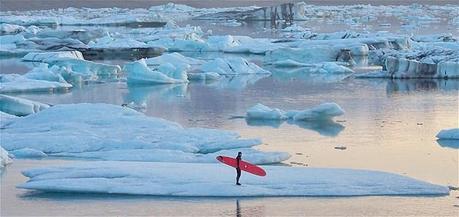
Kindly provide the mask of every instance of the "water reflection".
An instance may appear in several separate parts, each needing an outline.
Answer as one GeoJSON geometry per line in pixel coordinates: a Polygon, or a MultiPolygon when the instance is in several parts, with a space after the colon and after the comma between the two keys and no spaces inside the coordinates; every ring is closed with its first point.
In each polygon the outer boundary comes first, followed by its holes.
{"type": "Polygon", "coordinates": [[[241,90],[245,89],[248,85],[252,85],[254,84],[261,79],[265,78],[270,76],[271,75],[263,74],[250,74],[248,75],[226,76],[220,79],[210,83],[208,86],[217,88],[218,89],[226,89],[237,90],[241,90]]]}
{"type": "Polygon", "coordinates": [[[129,105],[140,107],[146,107],[148,101],[149,101],[150,97],[154,97],[162,101],[169,102],[174,102],[180,100],[184,97],[187,97],[187,90],[188,84],[173,84],[171,85],[167,84],[164,85],[148,85],[150,86],[142,85],[128,85],[128,94],[124,98],[124,102],[129,105]]]}
{"type": "Polygon", "coordinates": [[[390,96],[399,93],[407,93],[419,91],[439,91],[437,90],[446,91],[455,91],[459,90],[459,80],[443,79],[395,79],[387,81],[386,91],[388,96],[390,96]]]}
{"type": "Polygon", "coordinates": [[[333,137],[338,136],[338,135],[345,127],[339,123],[337,123],[331,120],[308,121],[299,121],[289,120],[287,123],[296,125],[301,128],[311,130],[316,132],[323,136],[333,137]]]}
{"type": "Polygon", "coordinates": [[[245,119],[247,125],[252,126],[266,126],[274,128],[278,128],[285,122],[292,125],[295,125],[301,128],[314,131],[318,133],[323,136],[332,137],[338,136],[338,134],[346,127],[338,123],[337,123],[332,120],[322,120],[308,121],[304,121],[286,120],[288,121],[280,120],[270,120],[250,119],[245,119]]]}
{"type": "Polygon", "coordinates": [[[448,148],[459,149],[459,140],[450,140],[442,139],[440,140],[441,139],[437,140],[437,142],[440,146],[448,148]]]}

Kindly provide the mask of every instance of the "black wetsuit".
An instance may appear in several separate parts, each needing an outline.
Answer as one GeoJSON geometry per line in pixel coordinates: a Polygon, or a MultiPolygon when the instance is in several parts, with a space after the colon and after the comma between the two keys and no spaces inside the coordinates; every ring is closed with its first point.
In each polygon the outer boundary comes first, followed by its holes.
{"type": "Polygon", "coordinates": [[[237,171],[236,184],[239,184],[239,180],[241,175],[240,163],[241,157],[237,156],[239,157],[236,157],[237,162],[236,173],[237,171]]]}

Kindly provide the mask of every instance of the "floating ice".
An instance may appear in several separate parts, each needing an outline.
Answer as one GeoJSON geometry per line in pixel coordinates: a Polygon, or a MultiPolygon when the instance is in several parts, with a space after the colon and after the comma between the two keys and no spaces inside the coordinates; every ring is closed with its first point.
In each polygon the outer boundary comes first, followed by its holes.
{"type": "Polygon", "coordinates": [[[270,108],[262,104],[258,103],[258,104],[250,108],[247,112],[246,118],[251,119],[267,119],[278,120],[282,120],[287,118],[284,111],[281,110],[276,108],[270,108]]]}
{"type": "Polygon", "coordinates": [[[10,152],[14,157],[15,158],[43,158],[47,157],[47,155],[41,151],[29,148],[25,148],[16,150],[10,152]]]}
{"type": "Polygon", "coordinates": [[[24,92],[49,92],[66,90],[71,89],[72,85],[68,83],[52,81],[40,80],[30,79],[25,76],[20,75],[16,74],[2,74],[0,77],[0,93],[24,92]]]}
{"type": "Polygon", "coordinates": [[[49,64],[51,66],[55,66],[60,67],[61,74],[67,81],[92,80],[97,80],[101,77],[107,77],[114,76],[118,75],[121,71],[121,67],[117,65],[113,65],[101,63],[91,62],[93,61],[84,60],[83,55],[78,51],[62,51],[58,52],[52,52],[40,53],[32,52],[23,57],[23,60],[27,61],[42,62],[49,64]]]}
{"type": "Polygon", "coordinates": [[[459,140],[459,128],[453,128],[451,129],[446,129],[442,130],[438,133],[436,137],[439,139],[443,140],[459,140]]]}
{"type": "Polygon", "coordinates": [[[296,121],[319,120],[327,120],[337,116],[343,115],[344,111],[338,104],[334,103],[324,103],[309,109],[308,109],[300,111],[291,110],[286,113],[287,117],[291,118],[296,121]]]}
{"type": "Polygon", "coordinates": [[[1,130],[2,138],[0,142],[3,147],[10,151],[27,148],[35,149],[49,155],[89,158],[127,160],[141,160],[176,161],[184,162],[187,158],[191,162],[208,162],[219,151],[234,149],[244,149],[248,156],[253,156],[253,160],[260,163],[276,163],[288,158],[289,154],[276,152],[262,153],[248,149],[261,143],[258,139],[240,139],[237,133],[219,130],[196,128],[184,128],[177,124],[161,119],[147,117],[143,114],[129,108],[104,104],[70,104],[53,106],[34,115],[16,119],[1,130]],[[171,158],[172,153],[177,154],[177,159],[171,158]],[[143,150],[145,154],[138,155],[143,150]]]}
{"type": "Polygon", "coordinates": [[[0,94],[0,111],[5,112],[12,115],[23,116],[31,114],[36,113],[47,108],[49,108],[49,105],[29,100],[21,98],[9,96],[6,95],[0,94]]]}
{"type": "Polygon", "coordinates": [[[188,82],[186,71],[181,69],[180,67],[177,68],[169,63],[162,64],[158,69],[150,69],[144,59],[126,64],[123,69],[127,74],[127,82],[131,84],[165,84],[180,83],[184,83],[188,82]]]}
{"type": "Polygon", "coordinates": [[[17,34],[26,30],[26,28],[22,26],[12,24],[2,23],[0,25],[0,34],[17,34]]]}
{"type": "Polygon", "coordinates": [[[60,61],[70,59],[77,59],[84,60],[84,58],[81,52],[77,51],[58,51],[54,52],[31,52],[26,55],[21,59],[25,61],[38,62],[51,63],[56,61],[60,61]]]}
{"type": "Polygon", "coordinates": [[[275,108],[273,109],[261,104],[258,104],[248,110],[246,117],[248,119],[267,119],[276,120],[291,119],[297,121],[323,120],[329,120],[336,116],[344,115],[344,110],[340,106],[335,103],[324,103],[310,109],[302,110],[290,110],[286,112],[282,110],[275,108]]]}
{"type": "Polygon", "coordinates": [[[229,75],[252,74],[272,74],[268,71],[263,69],[255,64],[250,62],[243,58],[239,57],[232,57],[228,58],[217,58],[208,62],[203,64],[199,69],[204,72],[213,72],[217,73],[221,75],[229,75]]]}
{"type": "Polygon", "coordinates": [[[310,168],[271,166],[264,166],[268,176],[260,177],[245,173],[241,176],[242,187],[234,185],[235,169],[222,164],[166,163],[105,162],[91,162],[80,164],[56,167],[32,169],[22,172],[25,176],[29,177],[29,181],[17,187],[22,188],[53,192],[72,192],[122,194],[152,195],[161,196],[217,196],[221,197],[236,196],[348,196],[391,195],[395,196],[408,195],[448,195],[450,190],[446,187],[432,184],[396,174],[375,171],[346,169],[310,168]],[[185,176],[187,182],[183,181],[185,176]]]}
{"type": "Polygon", "coordinates": [[[8,152],[4,149],[2,148],[4,147],[0,146],[0,169],[1,169],[12,162],[11,158],[9,156],[8,152]]]}

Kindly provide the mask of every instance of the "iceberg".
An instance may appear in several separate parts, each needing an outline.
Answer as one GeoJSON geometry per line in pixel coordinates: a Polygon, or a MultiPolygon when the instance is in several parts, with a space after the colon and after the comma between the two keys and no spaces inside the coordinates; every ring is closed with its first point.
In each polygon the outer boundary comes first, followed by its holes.
{"type": "Polygon", "coordinates": [[[263,69],[255,64],[250,62],[243,58],[239,57],[231,57],[229,58],[217,58],[214,60],[209,61],[203,64],[199,69],[204,72],[213,72],[217,73],[221,75],[230,75],[253,74],[272,74],[268,71],[263,69]]]}
{"type": "Polygon", "coordinates": [[[84,80],[97,80],[101,77],[106,77],[115,76],[121,73],[121,67],[117,65],[113,65],[101,63],[92,62],[84,59],[82,53],[78,51],[61,51],[57,52],[32,52],[23,57],[23,61],[29,61],[47,63],[51,67],[56,66],[62,69],[61,75],[69,82],[73,81],[84,80]]]}
{"type": "Polygon", "coordinates": [[[7,165],[12,163],[12,161],[10,157],[9,156],[8,152],[4,149],[2,148],[4,147],[0,146],[0,169],[4,168],[7,165]]]}
{"type": "Polygon", "coordinates": [[[272,109],[262,104],[258,104],[254,106],[247,111],[246,118],[249,119],[257,119],[276,120],[291,119],[295,121],[300,121],[323,120],[330,120],[334,117],[339,116],[344,114],[344,110],[336,103],[324,103],[310,109],[300,110],[294,110],[284,111],[276,108],[272,109]]]}
{"type": "Polygon", "coordinates": [[[25,116],[31,114],[36,113],[42,110],[46,109],[50,107],[49,105],[29,100],[21,98],[9,96],[1,94],[0,95],[0,111],[13,115],[20,116],[25,116]]]}
{"type": "Polygon", "coordinates": [[[66,82],[61,82],[42,80],[30,79],[25,76],[16,74],[2,74],[0,77],[0,93],[26,92],[45,92],[66,91],[73,87],[72,85],[66,82]]]}
{"type": "Polygon", "coordinates": [[[334,117],[339,116],[344,114],[344,111],[338,104],[334,103],[324,103],[309,109],[308,109],[300,111],[291,110],[286,113],[287,117],[291,118],[296,121],[320,120],[328,120],[334,117]]]}
{"type": "Polygon", "coordinates": [[[17,34],[26,30],[26,28],[22,26],[18,25],[11,24],[5,23],[1,23],[0,26],[0,34],[17,34]]]}
{"type": "Polygon", "coordinates": [[[198,128],[184,128],[178,124],[161,119],[148,117],[141,113],[126,107],[104,104],[67,104],[65,105],[56,105],[35,114],[15,119],[1,130],[2,138],[0,143],[7,151],[14,151],[26,148],[37,150],[51,156],[61,156],[102,159],[131,160],[186,161],[187,158],[191,162],[209,162],[218,152],[228,154],[241,149],[259,163],[276,163],[289,158],[289,154],[277,152],[262,153],[249,149],[262,143],[257,139],[241,139],[237,133],[228,131],[198,128]],[[233,150],[228,152],[220,152],[226,150],[233,150]],[[139,154],[143,149],[144,154],[139,154]],[[177,158],[171,157],[176,154],[177,158]]]}
{"type": "Polygon", "coordinates": [[[106,161],[66,165],[58,167],[39,168],[23,171],[23,175],[29,178],[28,182],[18,185],[18,188],[52,192],[67,192],[144,195],[167,196],[211,196],[216,197],[255,196],[382,196],[449,195],[449,187],[432,184],[404,176],[390,173],[375,171],[350,169],[310,168],[274,166],[264,166],[268,176],[262,177],[244,173],[241,179],[242,187],[234,185],[235,169],[221,164],[175,163],[158,163],[106,161]]]}
{"type": "Polygon", "coordinates": [[[459,128],[453,128],[449,129],[446,129],[442,130],[438,133],[436,137],[438,138],[437,143],[444,147],[448,147],[452,148],[459,149],[459,128]]]}
{"type": "Polygon", "coordinates": [[[184,83],[188,83],[186,72],[179,67],[176,68],[175,66],[169,63],[166,63],[159,66],[158,69],[150,69],[147,64],[144,58],[140,60],[126,64],[123,69],[127,74],[127,82],[130,84],[165,84],[184,83]]]}
{"type": "Polygon", "coordinates": [[[436,137],[439,139],[444,140],[459,140],[459,128],[452,128],[450,129],[446,129],[442,130],[438,133],[436,137]]]}
{"type": "Polygon", "coordinates": [[[277,120],[282,120],[287,118],[284,111],[281,110],[276,108],[270,108],[262,104],[258,103],[258,104],[250,108],[247,112],[246,118],[249,119],[258,119],[277,120]]]}
{"type": "Polygon", "coordinates": [[[57,61],[68,59],[75,59],[84,60],[83,54],[81,52],[77,51],[57,51],[53,52],[31,52],[25,55],[22,59],[24,61],[36,62],[51,63],[57,61]]]}

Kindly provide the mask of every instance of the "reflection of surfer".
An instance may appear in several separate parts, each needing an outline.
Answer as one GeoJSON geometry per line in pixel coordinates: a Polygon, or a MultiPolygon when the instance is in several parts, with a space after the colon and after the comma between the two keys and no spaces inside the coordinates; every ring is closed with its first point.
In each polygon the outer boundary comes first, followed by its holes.
{"type": "Polygon", "coordinates": [[[236,158],[237,162],[236,167],[237,176],[236,177],[236,185],[242,185],[239,182],[239,181],[241,174],[240,163],[242,156],[242,152],[238,152],[238,154],[236,158]]]}

